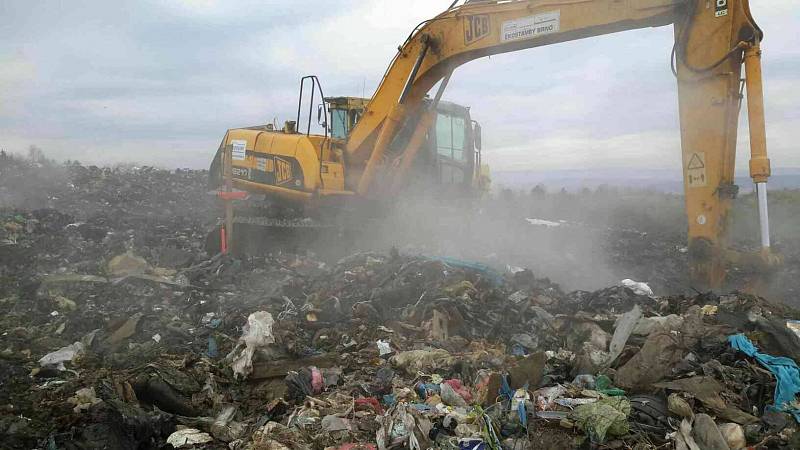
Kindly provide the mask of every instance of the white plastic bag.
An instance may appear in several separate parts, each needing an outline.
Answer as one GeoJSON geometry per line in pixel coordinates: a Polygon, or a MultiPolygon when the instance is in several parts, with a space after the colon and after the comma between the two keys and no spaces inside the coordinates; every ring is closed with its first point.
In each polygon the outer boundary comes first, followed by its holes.
{"type": "Polygon", "coordinates": [[[637,295],[643,295],[653,297],[654,293],[647,283],[642,282],[638,282],[630,279],[625,279],[621,281],[621,285],[630,289],[637,295]]]}
{"type": "Polygon", "coordinates": [[[246,378],[252,371],[252,360],[256,350],[260,348],[265,347],[275,342],[273,331],[274,320],[271,314],[265,311],[259,311],[249,315],[247,324],[243,327],[243,333],[234,349],[226,357],[231,363],[234,374],[237,378],[246,378]]]}
{"type": "Polygon", "coordinates": [[[167,443],[171,445],[175,448],[182,448],[207,443],[213,441],[213,439],[209,434],[193,428],[185,428],[172,433],[167,439],[167,443]]]}
{"type": "Polygon", "coordinates": [[[41,367],[50,366],[54,365],[61,371],[67,370],[65,369],[64,362],[72,361],[76,356],[84,351],[84,345],[80,342],[76,342],[72,344],[61,348],[44,356],[38,361],[41,367]]]}

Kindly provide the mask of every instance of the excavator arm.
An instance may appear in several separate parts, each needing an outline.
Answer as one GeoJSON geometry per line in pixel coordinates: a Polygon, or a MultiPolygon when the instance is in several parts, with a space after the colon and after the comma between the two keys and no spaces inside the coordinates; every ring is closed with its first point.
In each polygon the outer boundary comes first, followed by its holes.
{"type": "MultiPolygon", "coordinates": [[[[508,0],[467,2],[420,24],[400,48],[360,121],[349,135],[345,154],[352,171],[351,185],[362,195],[400,188],[406,180],[409,168],[433,119],[436,105],[455,67],[477,58],[639,28],[674,25],[673,69],[678,82],[683,168],[692,276],[709,287],[719,287],[724,277],[727,254],[726,234],[729,208],[737,190],[733,183],[738,119],[745,84],[747,89],[751,148],[750,173],[758,188],[764,253],[769,254],[769,235],[766,202],[766,182],[771,172],[766,147],[760,62],[762,33],[751,17],[748,0],[508,0]],[[411,127],[414,131],[403,149],[398,152],[391,144],[402,127],[411,127]],[[424,109],[422,100],[438,82],[439,87],[433,104],[424,109]],[[742,78],[743,63],[746,67],[746,78],[742,78]]],[[[536,76],[535,72],[516,76],[536,76]]]]}

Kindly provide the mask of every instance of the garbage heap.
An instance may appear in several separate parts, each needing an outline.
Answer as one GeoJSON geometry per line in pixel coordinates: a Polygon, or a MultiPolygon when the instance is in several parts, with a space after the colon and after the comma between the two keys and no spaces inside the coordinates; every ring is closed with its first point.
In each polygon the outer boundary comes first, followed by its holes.
{"type": "Polygon", "coordinates": [[[101,274],[55,272],[39,276],[20,292],[2,299],[0,430],[9,448],[387,449],[392,448],[494,449],[551,448],[668,448],[695,449],[798,448],[796,392],[800,391],[800,339],[795,332],[797,312],[746,294],[654,297],[643,284],[630,281],[596,292],[565,292],[527,270],[502,273],[473,262],[397,254],[356,254],[332,266],[295,254],[241,260],[218,255],[171,269],[157,266],[130,250],[103,261],[101,274]]]}
{"type": "Polygon", "coordinates": [[[656,297],[645,284],[629,280],[598,292],[567,292],[527,270],[496,270],[474,262],[389,252],[356,254],[330,265],[308,256],[286,254],[244,259],[205,254],[203,247],[211,203],[205,193],[205,174],[147,168],[109,169],[71,165],[46,178],[29,164],[11,160],[0,178],[0,447],[17,449],[160,448],[248,449],[389,449],[664,448],[695,449],[800,448],[796,394],[800,389],[798,312],[747,294],[656,297]]]}

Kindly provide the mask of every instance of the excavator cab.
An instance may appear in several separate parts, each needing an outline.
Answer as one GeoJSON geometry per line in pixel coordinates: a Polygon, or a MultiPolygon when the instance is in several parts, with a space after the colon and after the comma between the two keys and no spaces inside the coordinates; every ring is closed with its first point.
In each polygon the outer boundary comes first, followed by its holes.
{"type": "Polygon", "coordinates": [[[357,97],[328,97],[323,100],[328,104],[329,122],[331,137],[335,139],[346,140],[350,132],[359,121],[369,100],[357,97]]]}
{"type": "MultiPolygon", "coordinates": [[[[424,148],[427,150],[417,163],[417,174],[424,176],[429,183],[431,182],[442,191],[449,194],[456,192],[471,192],[473,188],[484,189],[487,184],[487,166],[482,169],[480,156],[481,140],[481,126],[470,117],[470,108],[447,101],[441,101],[437,104],[435,121],[429,132],[424,148]]],[[[355,97],[325,97],[328,114],[327,121],[330,136],[334,139],[346,141],[351,131],[360,120],[370,99],[355,97]]]]}

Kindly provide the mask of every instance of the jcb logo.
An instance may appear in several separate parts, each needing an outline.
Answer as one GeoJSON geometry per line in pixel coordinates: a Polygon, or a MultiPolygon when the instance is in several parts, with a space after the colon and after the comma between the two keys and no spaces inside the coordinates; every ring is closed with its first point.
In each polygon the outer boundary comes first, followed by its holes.
{"type": "Polygon", "coordinates": [[[715,0],[716,4],[715,11],[715,17],[720,17],[727,16],[728,14],[728,0],[715,0]]]}
{"type": "Polygon", "coordinates": [[[488,15],[475,15],[471,16],[466,16],[464,22],[464,35],[465,45],[469,45],[489,35],[490,31],[490,21],[488,15]]]}
{"type": "Polygon", "coordinates": [[[275,157],[275,174],[276,184],[284,184],[292,180],[292,170],[291,165],[288,161],[275,157]]]}

